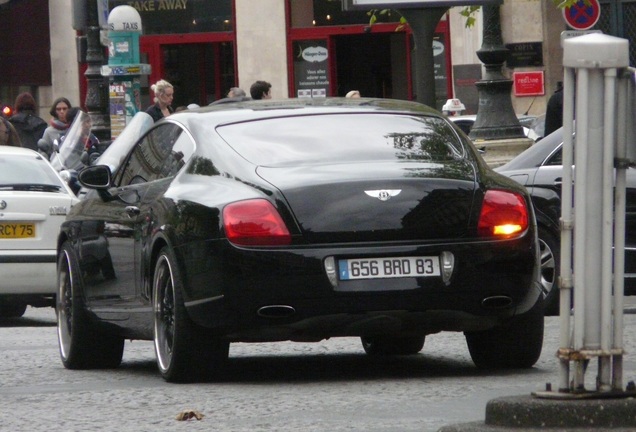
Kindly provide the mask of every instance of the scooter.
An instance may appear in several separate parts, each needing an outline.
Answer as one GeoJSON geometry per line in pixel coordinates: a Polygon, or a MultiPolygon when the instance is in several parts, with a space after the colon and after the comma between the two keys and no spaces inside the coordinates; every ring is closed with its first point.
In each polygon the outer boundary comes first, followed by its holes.
{"type": "Polygon", "coordinates": [[[97,138],[91,133],[92,123],[90,116],[83,111],[79,111],[65,135],[59,140],[54,140],[53,151],[51,154],[50,162],[60,175],[68,184],[76,195],[80,192],[81,186],[77,179],[77,174],[81,169],[94,163],[100,156],[97,148],[98,142],[97,138]]]}

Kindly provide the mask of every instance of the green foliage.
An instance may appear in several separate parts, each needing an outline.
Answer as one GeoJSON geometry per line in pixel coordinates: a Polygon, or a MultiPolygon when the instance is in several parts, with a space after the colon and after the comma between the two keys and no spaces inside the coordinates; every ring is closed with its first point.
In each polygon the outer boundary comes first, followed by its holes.
{"type": "Polygon", "coordinates": [[[460,11],[460,15],[461,15],[466,18],[465,27],[469,28],[473,27],[476,21],[474,14],[479,10],[480,6],[466,6],[460,11]]]}
{"type": "MultiPolygon", "coordinates": [[[[559,8],[564,9],[562,8],[570,7],[577,3],[578,3],[579,0],[552,0],[555,5],[559,8]]],[[[591,5],[591,4],[589,0],[584,0],[587,5],[591,5]]]]}
{"type": "Polygon", "coordinates": [[[396,27],[395,32],[400,31],[404,30],[404,29],[407,24],[406,20],[398,11],[390,9],[373,9],[367,12],[367,14],[370,18],[369,19],[369,25],[372,25],[376,23],[378,19],[378,16],[383,16],[387,15],[396,14],[400,16],[399,23],[396,27]]]}

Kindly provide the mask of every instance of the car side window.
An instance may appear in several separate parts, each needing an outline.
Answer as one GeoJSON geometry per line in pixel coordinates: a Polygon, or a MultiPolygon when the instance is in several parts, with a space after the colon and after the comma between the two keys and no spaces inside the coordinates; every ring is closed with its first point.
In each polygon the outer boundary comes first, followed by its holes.
{"type": "Polygon", "coordinates": [[[554,166],[557,165],[562,165],[562,147],[559,148],[559,149],[550,156],[544,165],[554,166]]]}
{"type": "Polygon", "coordinates": [[[150,182],[176,175],[180,169],[189,160],[194,150],[194,145],[188,134],[184,133],[183,129],[174,123],[167,123],[157,127],[148,133],[134,148],[126,164],[122,170],[117,183],[120,186],[150,182]]]}

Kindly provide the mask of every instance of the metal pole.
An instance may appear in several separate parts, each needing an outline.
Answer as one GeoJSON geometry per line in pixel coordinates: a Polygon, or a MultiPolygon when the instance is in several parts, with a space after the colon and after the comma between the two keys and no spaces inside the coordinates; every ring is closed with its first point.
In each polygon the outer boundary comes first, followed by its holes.
{"type": "MultiPolygon", "coordinates": [[[[622,112],[630,111],[617,91],[634,103],[632,94],[626,95],[624,86],[617,89],[617,78],[619,69],[625,70],[629,63],[629,44],[626,40],[600,34],[590,34],[564,41],[564,66],[567,71],[574,68],[576,81],[576,177],[574,187],[574,326],[571,349],[560,348],[561,360],[564,352],[576,365],[571,387],[572,392],[585,393],[585,373],[589,359],[598,358],[597,392],[608,392],[619,387],[622,380],[622,302],[624,273],[623,262],[625,210],[624,177],[628,163],[625,156],[627,120],[618,116],[617,97],[622,112]],[[613,204],[614,185],[616,187],[615,200],[613,204]],[[616,163],[617,175],[613,170],[616,163]],[[614,157],[615,150],[620,157],[614,157]]],[[[566,368],[562,367],[561,380],[563,385],[566,368]]],[[[571,149],[568,144],[564,149],[564,158],[571,149]]],[[[566,121],[570,121],[570,113],[566,107],[566,121]]],[[[565,98],[565,106],[571,105],[571,99],[565,98]]]]}
{"type": "Polygon", "coordinates": [[[613,243],[613,223],[614,205],[613,198],[614,176],[614,166],[616,102],[616,87],[617,69],[605,69],[604,78],[604,117],[603,121],[604,129],[602,170],[602,245],[601,266],[602,274],[601,279],[600,326],[600,347],[602,354],[599,360],[599,377],[596,390],[603,392],[611,391],[611,358],[609,354],[611,347],[612,313],[613,243]]]}
{"type": "Polygon", "coordinates": [[[569,389],[569,360],[567,353],[570,342],[570,314],[573,282],[572,277],[572,238],[573,222],[572,218],[573,208],[572,186],[573,182],[573,131],[574,109],[575,73],[574,68],[564,68],[564,97],[563,130],[564,141],[562,153],[563,169],[561,227],[561,253],[559,285],[560,291],[560,341],[561,355],[559,356],[560,366],[559,391],[563,392],[569,389]]]}
{"type": "Polygon", "coordinates": [[[86,31],[87,41],[87,53],[86,57],[87,67],[85,74],[87,82],[87,92],[85,102],[86,109],[91,118],[93,124],[92,131],[102,142],[110,141],[110,119],[108,113],[108,85],[107,80],[101,75],[101,68],[104,63],[104,48],[101,44],[100,39],[100,33],[97,0],[86,0],[87,14],[88,19],[86,31]]]}
{"type": "Polygon", "coordinates": [[[413,57],[415,62],[415,91],[416,101],[432,107],[436,107],[434,67],[433,44],[435,29],[439,21],[448,10],[448,7],[430,7],[428,8],[412,8],[400,9],[399,12],[407,19],[412,30],[415,47],[415,56],[413,57]]]}
{"type": "MultiPolygon", "coordinates": [[[[574,307],[574,322],[573,349],[578,352],[585,347],[585,303],[587,283],[585,271],[585,254],[580,253],[586,249],[587,225],[586,208],[579,203],[584,203],[587,185],[588,135],[583,126],[589,122],[587,108],[589,103],[587,91],[589,84],[589,71],[581,68],[578,72],[576,98],[576,114],[577,118],[576,127],[576,152],[575,156],[576,166],[576,178],[574,194],[574,218],[575,222],[574,231],[574,280],[575,284],[574,307]]],[[[573,391],[584,391],[584,381],[585,365],[583,361],[576,361],[573,382],[573,391]]]]}
{"type": "Polygon", "coordinates": [[[626,72],[619,81],[617,110],[616,173],[615,196],[614,246],[614,301],[613,308],[614,320],[612,345],[616,353],[612,358],[612,389],[620,392],[623,388],[623,317],[624,271],[625,231],[626,197],[626,174],[628,166],[627,155],[627,122],[633,119],[628,119],[628,112],[633,113],[634,96],[634,85],[632,79],[633,72],[629,73],[626,72]]]}

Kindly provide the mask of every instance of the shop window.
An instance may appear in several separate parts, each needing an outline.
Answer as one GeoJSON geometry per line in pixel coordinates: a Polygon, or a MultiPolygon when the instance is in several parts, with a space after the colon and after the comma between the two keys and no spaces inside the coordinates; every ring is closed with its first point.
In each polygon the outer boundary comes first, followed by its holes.
{"type": "MultiPolygon", "coordinates": [[[[326,26],[353,25],[368,24],[371,16],[370,11],[342,11],[342,0],[291,0],[292,26],[296,28],[326,26]]],[[[388,9],[386,13],[376,13],[377,23],[384,23],[399,22],[401,15],[396,11],[388,9]]]]}

